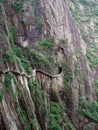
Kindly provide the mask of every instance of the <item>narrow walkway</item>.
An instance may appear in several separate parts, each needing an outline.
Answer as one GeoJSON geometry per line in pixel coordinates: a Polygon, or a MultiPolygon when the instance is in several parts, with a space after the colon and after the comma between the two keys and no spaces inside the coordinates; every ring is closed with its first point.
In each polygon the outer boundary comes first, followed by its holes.
{"type": "Polygon", "coordinates": [[[32,74],[28,75],[27,73],[17,71],[12,69],[7,69],[9,70],[1,71],[0,70],[0,74],[5,74],[9,72],[20,75],[27,77],[27,78],[31,78],[35,76],[37,72],[41,73],[51,78],[54,78],[61,77],[61,74],[53,75],[50,74],[40,69],[34,69],[32,74]]]}

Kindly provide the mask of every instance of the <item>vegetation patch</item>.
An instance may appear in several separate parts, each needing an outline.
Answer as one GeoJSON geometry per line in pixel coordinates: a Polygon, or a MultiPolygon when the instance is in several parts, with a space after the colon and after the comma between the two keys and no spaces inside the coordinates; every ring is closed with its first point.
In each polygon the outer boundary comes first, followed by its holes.
{"type": "Polygon", "coordinates": [[[35,0],[37,1],[31,0],[29,0],[31,5],[36,9],[40,9],[40,0],[35,0]]]}
{"type": "MultiPolygon", "coordinates": [[[[32,122],[32,124],[35,130],[36,128],[37,130],[38,124],[38,122],[36,118],[34,118],[32,122]]],[[[40,126],[39,125],[39,127],[40,127],[40,126]]]]}
{"type": "Polygon", "coordinates": [[[62,123],[62,120],[59,118],[61,118],[60,113],[61,115],[61,109],[59,105],[55,102],[51,102],[50,105],[50,112],[48,125],[48,129],[51,130],[62,130],[62,128],[60,124],[62,123]]]}
{"type": "Polygon", "coordinates": [[[17,34],[15,26],[11,25],[8,26],[9,32],[9,39],[11,43],[13,42],[17,35],[17,34]]]}
{"type": "Polygon", "coordinates": [[[1,103],[4,95],[4,92],[2,91],[0,91],[0,101],[1,103]]]}
{"type": "Polygon", "coordinates": [[[43,22],[42,22],[41,18],[35,18],[35,23],[37,27],[42,27],[43,26],[43,22]]]}
{"type": "Polygon", "coordinates": [[[54,46],[53,42],[49,40],[44,40],[40,41],[40,42],[38,46],[38,49],[42,52],[44,53],[44,51],[48,52],[46,51],[51,50],[52,50],[54,46]]]}
{"type": "Polygon", "coordinates": [[[94,101],[91,103],[87,101],[83,101],[85,102],[81,101],[79,107],[79,113],[86,117],[88,119],[94,121],[92,122],[97,122],[98,124],[98,103],[95,101],[94,101]]]}
{"type": "Polygon", "coordinates": [[[89,5],[90,3],[90,1],[88,0],[78,0],[79,2],[85,5],[89,5]]]}
{"type": "Polygon", "coordinates": [[[68,38],[62,38],[61,40],[60,38],[60,43],[64,43],[62,44],[67,43],[68,43],[68,38]]]}
{"type": "Polygon", "coordinates": [[[66,61],[62,63],[62,66],[64,74],[64,79],[63,80],[65,88],[68,88],[69,85],[72,80],[72,74],[68,66],[68,63],[66,61]]]}
{"type": "Polygon", "coordinates": [[[42,103],[42,115],[46,115],[47,113],[47,108],[46,104],[47,92],[44,90],[41,91],[42,103]]]}
{"type": "Polygon", "coordinates": [[[94,9],[93,7],[93,14],[97,16],[98,16],[98,7],[97,5],[94,9]]]}
{"type": "Polygon", "coordinates": [[[11,85],[11,81],[13,77],[14,76],[10,73],[6,73],[8,74],[5,74],[5,79],[4,80],[5,86],[5,90],[8,91],[9,91],[11,85]]]}
{"type": "Polygon", "coordinates": [[[32,72],[32,68],[31,68],[29,60],[26,59],[23,54],[22,49],[18,47],[13,44],[11,44],[11,45],[14,55],[17,55],[15,56],[19,58],[24,69],[27,74],[31,74],[32,72]]]}
{"type": "Polygon", "coordinates": [[[3,57],[4,63],[10,65],[8,66],[12,66],[15,65],[15,61],[16,57],[14,53],[12,52],[5,52],[3,55],[3,57]]]}
{"type": "Polygon", "coordinates": [[[89,22],[90,21],[90,17],[86,16],[86,17],[81,18],[81,22],[89,22]]]}
{"type": "Polygon", "coordinates": [[[35,99],[34,99],[37,104],[40,100],[41,98],[41,89],[39,84],[36,80],[32,82],[33,86],[33,89],[35,93],[35,96],[34,94],[35,99]]]}
{"type": "Polygon", "coordinates": [[[98,66],[98,58],[96,54],[95,56],[95,53],[98,49],[98,47],[94,44],[92,45],[87,48],[87,52],[86,56],[90,62],[91,69],[92,68],[98,66]]]}
{"type": "Polygon", "coordinates": [[[32,65],[37,68],[40,67],[40,68],[44,68],[44,67],[49,69],[52,70],[52,65],[53,61],[52,63],[53,59],[53,56],[52,56],[48,54],[49,55],[45,55],[41,54],[43,55],[38,55],[38,53],[34,50],[30,50],[28,54],[29,56],[29,60],[30,60],[32,65]]]}
{"type": "Polygon", "coordinates": [[[23,10],[23,2],[15,2],[10,5],[20,12],[24,11],[23,10]]]}
{"type": "Polygon", "coordinates": [[[81,30],[81,34],[84,41],[87,42],[88,40],[88,35],[85,31],[81,29],[80,32],[81,30]]]}
{"type": "Polygon", "coordinates": [[[29,121],[25,112],[25,111],[20,108],[18,108],[18,112],[21,118],[20,118],[24,125],[24,130],[31,130],[30,122],[29,121]]]}

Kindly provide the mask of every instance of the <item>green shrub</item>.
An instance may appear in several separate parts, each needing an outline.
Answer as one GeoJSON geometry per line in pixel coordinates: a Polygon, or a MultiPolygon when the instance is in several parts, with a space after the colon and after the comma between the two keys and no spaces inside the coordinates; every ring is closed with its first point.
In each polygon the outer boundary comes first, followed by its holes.
{"type": "Polygon", "coordinates": [[[85,42],[89,41],[88,40],[88,35],[84,30],[80,30],[81,32],[82,37],[85,42]]]}
{"type": "Polygon", "coordinates": [[[29,0],[31,5],[35,8],[33,9],[40,9],[40,0],[33,1],[35,0],[29,0]]]}
{"type": "Polygon", "coordinates": [[[49,67],[47,68],[52,69],[50,64],[51,64],[53,60],[53,56],[49,55],[48,56],[46,55],[38,55],[36,51],[32,50],[30,50],[29,53],[29,58],[33,65],[34,66],[38,67],[36,66],[44,67],[49,67]]]}
{"type": "Polygon", "coordinates": [[[68,41],[68,39],[67,38],[64,38],[60,39],[60,42],[63,43],[67,43],[68,41]]]}
{"type": "Polygon", "coordinates": [[[53,42],[48,40],[44,40],[40,41],[40,42],[38,46],[38,49],[43,52],[45,51],[52,50],[54,46],[53,42]]]}
{"type": "Polygon", "coordinates": [[[98,49],[98,47],[94,44],[90,45],[87,49],[88,54],[89,53],[96,52],[98,49]]]}
{"type": "Polygon", "coordinates": [[[96,79],[96,84],[98,84],[98,79],[96,79]]]}
{"type": "Polygon", "coordinates": [[[37,119],[35,117],[32,122],[32,124],[35,130],[36,128],[37,130],[38,124],[37,119]]]}
{"type": "Polygon", "coordinates": [[[95,101],[94,101],[91,103],[87,101],[82,102],[84,101],[80,101],[79,107],[80,105],[79,109],[79,113],[86,117],[88,119],[93,121],[94,122],[98,122],[98,103],[95,101]]]}
{"type": "Polygon", "coordinates": [[[33,85],[29,80],[28,82],[28,86],[30,90],[33,90],[33,85]]]}
{"type": "Polygon", "coordinates": [[[2,91],[0,91],[0,101],[1,103],[4,95],[4,92],[2,91]]]}
{"type": "Polygon", "coordinates": [[[15,2],[11,4],[12,6],[13,7],[20,12],[24,11],[23,10],[23,3],[21,2],[15,2]]]}
{"type": "Polygon", "coordinates": [[[21,59],[21,61],[22,65],[25,70],[25,71],[27,74],[31,74],[32,73],[32,69],[30,65],[30,62],[26,59],[25,58],[21,59]]]}
{"type": "Polygon", "coordinates": [[[16,38],[17,34],[15,26],[11,25],[8,26],[8,27],[10,34],[10,38],[9,38],[12,43],[12,39],[13,40],[16,38]]]}
{"type": "Polygon", "coordinates": [[[40,18],[35,18],[35,23],[37,27],[42,27],[43,25],[43,23],[40,18]]]}
{"type": "Polygon", "coordinates": [[[89,3],[89,0],[79,0],[82,4],[87,5],[89,5],[90,1],[89,3]]]}
{"type": "Polygon", "coordinates": [[[95,55],[92,54],[98,50],[98,47],[94,44],[92,45],[91,45],[87,48],[87,52],[86,56],[90,62],[91,69],[92,68],[98,66],[98,57],[95,55]]]}
{"type": "Polygon", "coordinates": [[[24,69],[27,74],[31,74],[32,73],[32,69],[30,65],[30,63],[24,56],[21,48],[18,47],[13,44],[11,44],[12,50],[15,56],[19,58],[21,61],[22,65],[24,69]]]}
{"type": "Polygon", "coordinates": [[[95,38],[94,39],[98,38],[98,35],[92,35],[91,38],[95,38]]]}
{"type": "Polygon", "coordinates": [[[68,62],[67,64],[65,60],[63,63],[62,61],[62,66],[64,74],[63,80],[64,84],[64,87],[67,88],[68,88],[68,87],[70,83],[71,80],[72,82],[72,74],[68,66],[68,62]]]}
{"type": "Polygon", "coordinates": [[[86,17],[88,16],[81,18],[81,22],[89,22],[90,21],[90,17],[86,17]]]}
{"type": "Polygon", "coordinates": [[[55,102],[51,102],[50,108],[50,112],[53,114],[60,114],[61,110],[60,106],[55,102]]]}
{"type": "Polygon", "coordinates": [[[17,94],[17,92],[13,92],[12,95],[15,100],[16,100],[17,94]]]}
{"type": "Polygon", "coordinates": [[[22,21],[25,25],[29,25],[29,20],[24,20],[22,21]]]}
{"type": "Polygon", "coordinates": [[[59,118],[61,113],[61,109],[59,105],[55,102],[51,102],[50,105],[50,112],[48,125],[48,129],[51,130],[62,130],[62,126],[61,128],[60,124],[62,122],[59,118]]]}
{"type": "Polygon", "coordinates": [[[5,64],[8,63],[10,67],[11,66],[15,64],[16,55],[15,57],[15,54],[12,52],[5,52],[3,55],[4,62],[5,64]]]}
{"type": "Polygon", "coordinates": [[[35,100],[37,104],[40,100],[41,96],[41,89],[39,84],[36,80],[34,81],[33,81],[32,85],[33,83],[33,89],[35,92],[35,100]]]}
{"type": "Polygon", "coordinates": [[[7,73],[6,75],[5,73],[5,79],[4,80],[5,86],[5,90],[8,91],[9,91],[11,84],[11,80],[13,77],[11,73],[7,73]]]}
{"type": "Polygon", "coordinates": [[[42,115],[46,115],[47,113],[47,111],[46,100],[47,96],[46,98],[47,94],[45,90],[41,90],[42,104],[41,102],[42,106],[42,115]]]}
{"type": "Polygon", "coordinates": [[[96,8],[93,8],[93,15],[94,13],[97,17],[98,15],[98,7],[94,7],[96,8]]]}
{"type": "Polygon", "coordinates": [[[31,130],[30,122],[29,121],[25,112],[25,111],[20,108],[18,108],[18,114],[19,112],[21,119],[20,117],[21,120],[24,124],[24,130],[31,130]]]}

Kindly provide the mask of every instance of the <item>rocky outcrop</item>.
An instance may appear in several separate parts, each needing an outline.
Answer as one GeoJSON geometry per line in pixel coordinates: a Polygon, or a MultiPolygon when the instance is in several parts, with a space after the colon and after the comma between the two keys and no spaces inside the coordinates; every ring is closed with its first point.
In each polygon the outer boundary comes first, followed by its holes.
{"type": "MultiPolygon", "coordinates": [[[[0,1],[0,16],[1,20],[0,25],[0,34],[1,32],[0,41],[0,129],[3,130],[46,130],[86,130],[90,128],[93,130],[98,130],[97,125],[92,121],[79,113],[80,106],[81,102],[88,101],[91,103],[97,99],[95,79],[97,79],[97,66],[96,68],[97,60],[96,58],[97,54],[97,37],[95,38],[96,33],[95,28],[97,28],[95,21],[93,21],[93,17],[88,16],[85,10],[85,5],[88,9],[89,13],[91,13],[91,6],[95,6],[94,1],[90,1],[89,3],[85,0],[82,3],[81,0],[77,1],[69,0],[44,0],[16,1],[8,0],[7,2],[3,1],[0,1]],[[94,32],[94,36],[90,37],[90,33],[94,32]],[[91,42],[95,42],[93,46],[91,42]],[[95,66],[92,70],[91,66],[95,66]]],[[[97,6],[95,11],[96,13],[97,6]]]]}

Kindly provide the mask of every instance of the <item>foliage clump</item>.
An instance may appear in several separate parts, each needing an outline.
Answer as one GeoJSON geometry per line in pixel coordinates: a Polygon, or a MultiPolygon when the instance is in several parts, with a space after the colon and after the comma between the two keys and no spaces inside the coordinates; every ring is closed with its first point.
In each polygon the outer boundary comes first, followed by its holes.
{"type": "Polygon", "coordinates": [[[98,66],[98,59],[97,55],[94,55],[95,52],[97,52],[98,48],[94,43],[93,45],[91,45],[87,48],[87,52],[86,56],[90,62],[90,67],[93,68],[97,66],[98,66]]]}
{"type": "Polygon", "coordinates": [[[41,40],[38,46],[38,49],[43,52],[46,51],[46,52],[53,49],[54,45],[52,41],[50,40],[41,40]]]}
{"type": "Polygon", "coordinates": [[[4,92],[2,91],[0,91],[0,103],[2,101],[4,94],[4,92]]]}
{"type": "Polygon", "coordinates": [[[62,121],[60,118],[61,110],[60,106],[55,102],[51,102],[50,105],[50,112],[48,125],[50,126],[48,126],[49,130],[62,130],[62,129],[61,125],[62,121]]]}
{"type": "Polygon", "coordinates": [[[63,43],[68,43],[68,38],[64,38],[60,39],[60,42],[63,43]]]}
{"type": "Polygon", "coordinates": [[[93,121],[94,122],[98,122],[98,103],[95,101],[94,101],[91,103],[87,101],[82,102],[84,101],[80,101],[80,104],[79,113],[86,117],[88,119],[93,121]]]}
{"type": "Polygon", "coordinates": [[[89,22],[90,21],[90,17],[86,16],[82,18],[81,17],[81,22],[89,22]]]}
{"type": "Polygon", "coordinates": [[[15,2],[11,4],[12,6],[13,7],[20,12],[22,12],[23,8],[23,3],[21,2],[15,2]]]}
{"type": "Polygon", "coordinates": [[[13,77],[11,73],[7,73],[6,75],[5,73],[5,79],[4,80],[5,86],[5,90],[8,91],[9,91],[11,85],[11,81],[13,77]]]}
{"type": "Polygon", "coordinates": [[[12,52],[5,52],[3,55],[4,61],[6,64],[7,62],[9,66],[11,66],[15,64],[15,57],[16,57],[14,53],[12,52]]]}
{"type": "Polygon", "coordinates": [[[52,63],[53,59],[54,58],[50,55],[46,56],[48,55],[40,55],[34,50],[30,50],[28,54],[29,58],[29,60],[30,60],[32,65],[37,68],[41,68],[45,67],[46,68],[50,68],[50,71],[52,69],[50,64],[52,63]]]}
{"type": "Polygon", "coordinates": [[[20,108],[18,108],[18,112],[20,116],[20,118],[24,125],[24,130],[31,130],[30,122],[29,121],[25,112],[25,111],[20,108]]]}

